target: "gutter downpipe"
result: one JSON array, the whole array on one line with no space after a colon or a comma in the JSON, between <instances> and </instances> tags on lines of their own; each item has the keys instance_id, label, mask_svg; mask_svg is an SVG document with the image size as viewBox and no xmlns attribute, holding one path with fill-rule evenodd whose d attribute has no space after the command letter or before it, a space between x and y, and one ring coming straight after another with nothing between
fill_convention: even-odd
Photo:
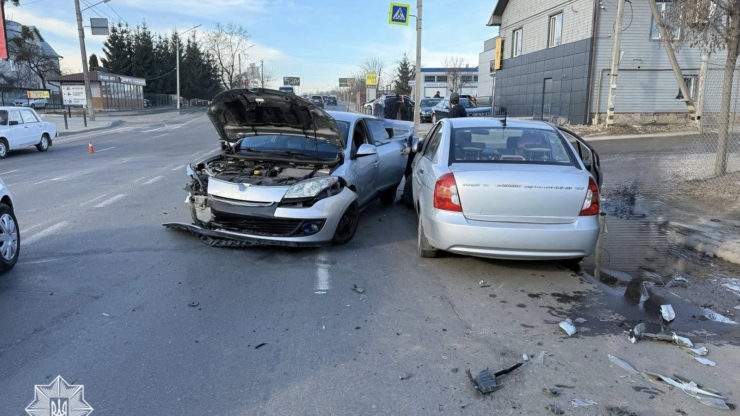
<instances>
[{"instance_id":1,"label":"gutter downpipe","mask_svg":"<svg viewBox=\"0 0 740 416\"><path fill-rule=\"evenodd\" d=\"M591 113L591 99L592 93L591 89L593 85L593 78L595 74L595 59L597 36L598 32L597 30L599 19L598 21L600 7L599 6L600 0L594 0L594 9L592 27L592 40L591 63L590 61L591 69L590 80L588 88L587 105L586 109L587 111L587 120ZM594 120L598 121L598 105L595 111L596 116ZM599 85L599 92L600 94L601 76L598 83ZM597 124L592 121L592 124Z\"/></svg>"}]
</instances>

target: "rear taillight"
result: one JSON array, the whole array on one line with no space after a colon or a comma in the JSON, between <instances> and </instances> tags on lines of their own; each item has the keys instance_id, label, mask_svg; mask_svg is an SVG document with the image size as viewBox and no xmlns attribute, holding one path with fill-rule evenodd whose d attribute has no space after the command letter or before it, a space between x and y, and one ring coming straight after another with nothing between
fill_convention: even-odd
<instances>
[{"instance_id":1,"label":"rear taillight","mask_svg":"<svg viewBox=\"0 0 740 416\"><path fill-rule=\"evenodd\" d=\"M434 207L438 209L457 212L462 212L461 203L453 173L447 173L439 178L435 184L434 195Z\"/></svg>"},{"instance_id":2,"label":"rear taillight","mask_svg":"<svg viewBox=\"0 0 740 416\"><path fill-rule=\"evenodd\" d=\"M579 216L589 216L598 215L600 211L600 200L599 189L596 183L592 177L589 177L589 182L585 199L582 206Z\"/></svg>"}]
</instances>

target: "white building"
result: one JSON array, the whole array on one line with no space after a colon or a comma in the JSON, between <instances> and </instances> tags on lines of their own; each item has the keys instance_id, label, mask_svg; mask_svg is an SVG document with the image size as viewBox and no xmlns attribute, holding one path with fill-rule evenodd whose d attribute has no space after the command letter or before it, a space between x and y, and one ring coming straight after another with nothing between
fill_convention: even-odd
<instances>
[{"instance_id":1,"label":"white building","mask_svg":"<svg viewBox=\"0 0 740 416\"><path fill-rule=\"evenodd\" d=\"M422 97L433 97L438 91L442 97L448 96L452 91L454 82L451 78L456 73L460 76L457 84L458 94L467 94L475 96L478 94L478 67L454 68L439 68L421 68L422 79L423 83Z\"/></svg>"}]
</instances>

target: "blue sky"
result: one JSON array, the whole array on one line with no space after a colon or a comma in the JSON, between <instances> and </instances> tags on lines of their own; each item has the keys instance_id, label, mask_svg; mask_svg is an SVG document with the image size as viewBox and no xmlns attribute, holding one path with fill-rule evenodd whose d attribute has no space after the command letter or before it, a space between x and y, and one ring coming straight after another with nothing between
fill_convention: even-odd
<instances>
[{"instance_id":1,"label":"blue sky","mask_svg":"<svg viewBox=\"0 0 740 416\"><path fill-rule=\"evenodd\" d=\"M416 34L414 21L407 27L388 25L388 0L111 0L82 13L87 26L91 17L98 17L93 10L115 23L121 18L133 26L145 20L153 31L164 33L178 29L182 31L201 23L200 32L212 29L217 22L242 24L249 30L253 47L248 51L249 56L243 59L243 66L263 59L267 68L274 68L279 80L284 76L300 76L304 90L325 89L337 84L339 77L350 76L362 61L371 57L381 58L391 68L405 51L414 54ZM477 66L484 40L495 36L496 30L486 25L496 1L424 0L422 67L442 66L445 57L462 56L472 66ZM74 9L72 0L21 0L22 7L6 6L6 18L27 25L35 25L50 44L63 56L62 69L75 72L82 70ZM87 52L102 55L102 37L93 37L86 28ZM82 0L93 5L100 0ZM409 1L412 5L415 15L415 1Z\"/></svg>"}]
</instances>

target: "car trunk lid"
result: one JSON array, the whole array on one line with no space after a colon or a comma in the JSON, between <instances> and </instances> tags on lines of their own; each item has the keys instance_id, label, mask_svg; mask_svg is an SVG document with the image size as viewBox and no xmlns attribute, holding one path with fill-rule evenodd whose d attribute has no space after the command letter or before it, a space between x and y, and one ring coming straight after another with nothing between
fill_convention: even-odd
<instances>
[{"instance_id":1,"label":"car trunk lid","mask_svg":"<svg viewBox=\"0 0 740 416\"><path fill-rule=\"evenodd\" d=\"M589 178L589 174L572 166L563 166L503 163L471 164L451 164L450 169L454 174L460 199L465 217L472 220L499 222L552 224L572 223L577 220L586 195Z\"/></svg>"}]
</instances>

